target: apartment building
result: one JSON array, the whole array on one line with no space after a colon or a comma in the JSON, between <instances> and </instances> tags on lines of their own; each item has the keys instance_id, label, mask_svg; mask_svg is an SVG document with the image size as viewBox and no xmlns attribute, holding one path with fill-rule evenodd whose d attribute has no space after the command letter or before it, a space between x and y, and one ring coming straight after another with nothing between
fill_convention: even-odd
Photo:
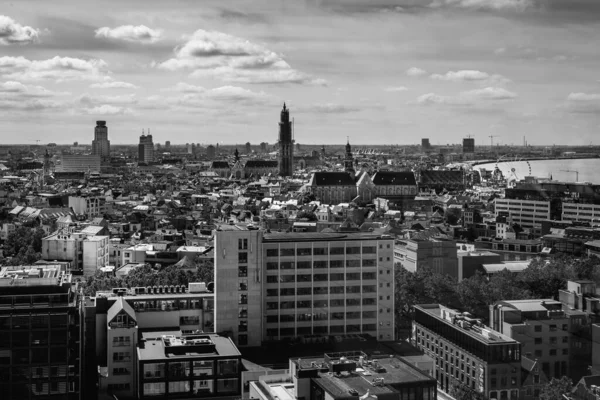
<instances>
[{"instance_id":1,"label":"apartment building","mask_svg":"<svg viewBox=\"0 0 600 400\"><path fill-rule=\"evenodd\" d=\"M95 274L96 270L108 266L109 262L109 236L97 236L89 235L84 232L72 232L60 230L42 239L42 259L49 261L71 261L72 271L76 274L82 274L87 277Z\"/></svg>"},{"instance_id":2,"label":"apartment building","mask_svg":"<svg viewBox=\"0 0 600 400\"><path fill-rule=\"evenodd\" d=\"M562 207L562 220L566 221L587 222L593 225L600 224L600 205L595 204L591 204L568 202L563 202Z\"/></svg>"},{"instance_id":3,"label":"apartment building","mask_svg":"<svg viewBox=\"0 0 600 400\"><path fill-rule=\"evenodd\" d=\"M495 214L496 218L502 213L508 213L514 223L518 223L524 228L532 229L541 233L541 222L550 219L551 206L550 201L527 200L504 198L495 198Z\"/></svg>"},{"instance_id":4,"label":"apartment building","mask_svg":"<svg viewBox=\"0 0 600 400\"><path fill-rule=\"evenodd\" d=\"M69 196L68 203L70 208L78 215L86 215L89 217L102 217L108 211L106 202L105 198L101 197L91 196Z\"/></svg>"},{"instance_id":5,"label":"apartment building","mask_svg":"<svg viewBox=\"0 0 600 400\"><path fill-rule=\"evenodd\" d=\"M531 359L536 359L540 362L542 370L547 377L559 377L569 374L569 318L562 309L562 303L549 299L532 299L530 300L514 300L500 301L490 306L490 324L493 329L521 343L523 355Z\"/></svg>"},{"instance_id":6,"label":"apartment building","mask_svg":"<svg viewBox=\"0 0 600 400\"><path fill-rule=\"evenodd\" d=\"M438 304L415 305L415 318L413 322L413 343L436 361L435 376L441 389L447 392L454 383L461 383L470 387L488 398L515 400L519 398L521 385L521 345L517 341L482 324L481 320L473 318L467 313L463 313Z\"/></svg>"},{"instance_id":7,"label":"apartment building","mask_svg":"<svg viewBox=\"0 0 600 400\"><path fill-rule=\"evenodd\" d=\"M152 398L170 399L208 397L212 398L225 397L230 398L239 397L241 389L241 354L230 339L214 334L204 334L182 335L178 332L144 332L137 348L137 371L139 371L137 385L137 398L141 400Z\"/></svg>"},{"instance_id":8,"label":"apartment building","mask_svg":"<svg viewBox=\"0 0 600 400\"><path fill-rule=\"evenodd\" d=\"M33 266L6 267L0 268L0 339L0 398L5 399L25 400L41 398L74 400L84 398L84 389L81 384L82 350L81 298L72 287L72 276L63 265L37 265Z\"/></svg>"},{"instance_id":9,"label":"apartment building","mask_svg":"<svg viewBox=\"0 0 600 400\"><path fill-rule=\"evenodd\" d=\"M128 289L114 289L110 292L98 292L95 298L85 299L92 304L85 312L95 316L95 355L98 361L100 374L100 392L127 397L138 396L138 383L136 373L140 361L137 348L139 335L146 331L163 331L177 329L180 335L190 335L205 331L214 332L214 301L213 294L208 292L204 283L190 283L188 287L176 286L143 287Z\"/></svg>"},{"instance_id":10,"label":"apartment building","mask_svg":"<svg viewBox=\"0 0 600 400\"><path fill-rule=\"evenodd\" d=\"M228 331L238 346L258 346L264 341L298 338L307 335L333 335L351 333L368 333L380 340L394 340L394 295L393 240L390 236L365 233L267 232L247 229L243 226L224 225L215 231L215 328L217 332Z\"/></svg>"},{"instance_id":11,"label":"apartment building","mask_svg":"<svg viewBox=\"0 0 600 400\"><path fill-rule=\"evenodd\" d=\"M456 242L451 240L437 239L436 238L422 239L412 238L414 239L400 240L396 241L394 248L394 260L399 263L408 271L415 272L420 269L427 268L431 268L438 273L449 275L456 278L459 278L458 265L458 260Z\"/></svg>"}]
</instances>

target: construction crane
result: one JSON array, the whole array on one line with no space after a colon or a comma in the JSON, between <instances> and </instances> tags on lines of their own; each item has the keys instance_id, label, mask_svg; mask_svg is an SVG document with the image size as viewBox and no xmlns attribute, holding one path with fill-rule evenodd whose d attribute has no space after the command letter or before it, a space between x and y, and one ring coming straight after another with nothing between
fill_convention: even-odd
<instances>
[{"instance_id":1,"label":"construction crane","mask_svg":"<svg viewBox=\"0 0 600 400\"><path fill-rule=\"evenodd\" d=\"M576 174L576 180L578 183L579 179L578 174L579 174L578 170L561 170L561 172L572 172Z\"/></svg>"},{"instance_id":2,"label":"construction crane","mask_svg":"<svg viewBox=\"0 0 600 400\"><path fill-rule=\"evenodd\" d=\"M495 137L499 137L496 135L489 135L488 137L490 138L491 146L492 149L493 147L493 138Z\"/></svg>"}]
</instances>

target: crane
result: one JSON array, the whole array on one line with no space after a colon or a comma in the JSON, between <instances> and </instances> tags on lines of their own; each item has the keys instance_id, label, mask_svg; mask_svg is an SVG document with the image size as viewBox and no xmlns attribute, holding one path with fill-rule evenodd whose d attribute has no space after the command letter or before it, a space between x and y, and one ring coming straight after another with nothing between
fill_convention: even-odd
<instances>
[{"instance_id":1,"label":"crane","mask_svg":"<svg viewBox=\"0 0 600 400\"><path fill-rule=\"evenodd\" d=\"M491 144L491 148L493 148L493 138L495 137L499 137L496 135L489 135L488 137L490 138Z\"/></svg>"},{"instance_id":2,"label":"crane","mask_svg":"<svg viewBox=\"0 0 600 400\"><path fill-rule=\"evenodd\" d=\"M572 172L576 174L576 181L580 181L579 180L578 174L579 174L578 170L561 170L561 172Z\"/></svg>"}]
</instances>

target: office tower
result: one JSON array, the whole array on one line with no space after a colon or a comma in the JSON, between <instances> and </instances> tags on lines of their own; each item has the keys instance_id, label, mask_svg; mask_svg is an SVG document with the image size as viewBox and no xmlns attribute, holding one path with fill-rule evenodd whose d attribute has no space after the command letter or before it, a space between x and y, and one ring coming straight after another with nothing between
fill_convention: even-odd
<instances>
[{"instance_id":1,"label":"office tower","mask_svg":"<svg viewBox=\"0 0 600 400\"><path fill-rule=\"evenodd\" d=\"M267 152L267 143L265 142L261 142L260 145L261 152Z\"/></svg>"},{"instance_id":2,"label":"office tower","mask_svg":"<svg viewBox=\"0 0 600 400\"><path fill-rule=\"evenodd\" d=\"M170 141L166 141L165 144L165 149L166 151L170 151L171 143Z\"/></svg>"},{"instance_id":3,"label":"office tower","mask_svg":"<svg viewBox=\"0 0 600 400\"><path fill-rule=\"evenodd\" d=\"M431 147L430 142L428 138L422 138L421 141L421 147L422 151L425 151L430 149Z\"/></svg>"},{"instance_id":4,"label":"office tower","mask_svg":"<svg viewBox=\"0 0 600 400\"><path fill-rule=\"evenodd\" d=\"M154 161L154 147L152 135L148 134L148 135L141 134L138 149L138 163L148 163Z\"/></svg>"},{"instance_id":5,"label":"office tower","mask_svg":"<svg viewBox=\"0 0 600 400\"><path fill-rule=\"evenodd\" d=\"M475 151L475 139L473 138L463 138L463 153L474 153Z\"/></svg>"},{"instance_id":6,"label":"office tower","mask_svg":"<svg viewBox=\"0 0 600 400\"><path fill-rule=\"evenodd\" d=\"M208 159L212 159L215 158L216 153L215 146L211 145L210 144L207 148L207 157Z\"/></svg>"},{"instance_id":7,"label":"office tower","mask_svg":"<svg viewBox=\"0 0 600 400\"><path fill-rule=\"evenodd\" d=\"M82 327L79 295L72 287L72 276L63 265L38 265L34 266L4 267L0 270L0 358L0 399L23 400L41 398L52 398L72 400L83 398L81 380Z\"/></svg>"},{"instance_id":8,"label":"office tower","mask_svg":"<svg viewBox=\"0 0 600 400\"><path fill-rule=\"evenodd\" d=\"M323 336L359 333L369 334L379 340L394 340L394 282L393 239L389 236L370 233L321 233L265 232L234 225L222 225L215 233L215 332L229 331L237 346L258 346L264 341L287 340L312 335Z\"/></svg>"},{"instance_id":9,"label":"office tower","mask_svg":"<svg viewBox=\"0 0 600 400\"><path fill-rule=\"evenodd\" d=\"M293 162L293 144L292 123L289 118L289 111L284 102L283 108L281 112L279 126L279 138L278 142L279 146L279 174L282 176L292 176L294 171Z\"/></svg>"},{"instance_id":10,"label":"office tower","mask_svg":"<svg viewBox=\"0 0 600 400\"><path fill-rule=\"evenodd\" d=\"M97 155L104 159L110 158L110 142L108 139L108 130L106 125L106 121L96 121L96 126L94 132L94 139L92 142L92 154Z\"/></svg>"}]
</instances>

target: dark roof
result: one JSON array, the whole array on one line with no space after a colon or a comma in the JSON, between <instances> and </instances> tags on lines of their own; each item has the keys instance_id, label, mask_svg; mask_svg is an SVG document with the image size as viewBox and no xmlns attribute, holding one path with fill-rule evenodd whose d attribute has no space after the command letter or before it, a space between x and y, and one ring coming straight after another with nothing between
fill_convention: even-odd
<instances>
[{"instance_id":1,"label":"dark roof","mask_svg":"<svg viewBox=\"0 0 600 400\"><path fill-rule=\"evenodd\" d=\"M426 170L421 172L421 184L463 184L463 171L455 171L433 170Z\"/></svg>"},{"instance_id":2,"label":"dark roof","mask_svg":"<svg viewBox=\"0 0 600 400\"><path fill-rule=\"evenodd\" d=\"M274 160L248 160L245 165L245 168L277 168L278 166L278 161Z\"/></svg>"},{"instance_id":3,"label":"dark roof","mask_svg":"<svg viewBox=\"0 0 600 400\"><path fill-rule=\"evenodd\" d=\"M405 172L383 171L379 171L374 174L372 178L372 182L376 185L416 185L415 177L413 172Z\"/></svg>"},{"instance_id":4,"label":"dark roof","mask_svg":"<svg viewBox=\"0 0 600 400\"><path fill-rule=\"evenodd\" d=\"M312 177L311 182L312 186L333 186L337 185L342 186L355 185L355 182L351 175L346 172L315 172Z\"/></svg>"},{"instance_id":5,"label":"dark roof","mask_svg":"<svg viewBox=\"0 0 600 400\"><path fill-rule=\"evenodd\" d=\"M592 375L588 376L585 376L581 378L580 382L584 382L583 383L587 388L591 388L592 385L599 386L600 386L600 375Z\"/></svg>"},{"instance_id":6,"label":"dark roof","mask_svg":"<svg viewBox=\"0 0 600 400\"><path fill-rule=\"evenodd\" d=\"M229 169L230 167L229 163L226 161L213 161L211 165L211 168L225 168Z\"/></svg>"}]
</instances>

